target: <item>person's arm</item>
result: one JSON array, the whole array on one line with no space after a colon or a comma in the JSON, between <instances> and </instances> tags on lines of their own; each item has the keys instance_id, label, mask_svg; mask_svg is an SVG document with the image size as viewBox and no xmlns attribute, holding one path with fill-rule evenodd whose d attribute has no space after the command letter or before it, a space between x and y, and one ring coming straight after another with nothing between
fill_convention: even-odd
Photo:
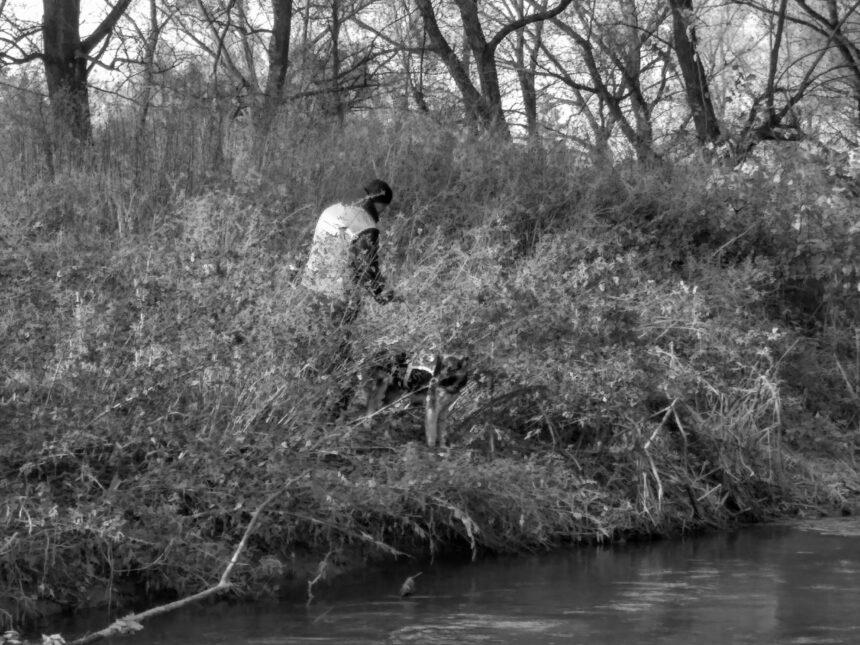
<instances>
[{"instance_id":1,"label":"person's arm","mask_svg":"<svg viewBox=\"0 0 860 645\"><path fill-rule=\"evenodd\" d=\"M385 290L385 279L379 268L379 229L372 228L363 231L355 238L350 247L353 277L355 284L368 290L378 302L385 303L390 301L392 296L391 292Z\"/></svg>"}]
</instances>

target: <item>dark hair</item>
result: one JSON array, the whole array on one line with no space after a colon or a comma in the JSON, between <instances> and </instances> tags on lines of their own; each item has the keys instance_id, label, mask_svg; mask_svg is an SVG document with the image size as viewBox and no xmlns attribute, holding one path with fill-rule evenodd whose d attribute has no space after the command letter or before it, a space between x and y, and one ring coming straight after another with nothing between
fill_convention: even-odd
<instances>
[{"instance_id":1,"label":"dark hair","mask_svg":"<svg viewBox=\"0 0 860 645\"><path fill-rule=\"evenodd\" d=\"M374 179L365 184L364 188L368 201L387 204L391 203L393 195L392 189L390 187L387 183L379 179Z\"/></svg>"}]
</instances>

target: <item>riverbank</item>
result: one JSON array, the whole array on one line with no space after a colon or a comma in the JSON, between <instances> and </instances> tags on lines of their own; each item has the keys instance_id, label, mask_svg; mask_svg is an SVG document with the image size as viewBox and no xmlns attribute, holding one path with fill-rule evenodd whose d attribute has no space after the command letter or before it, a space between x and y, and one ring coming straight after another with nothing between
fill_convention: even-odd
<instances>
[{"instance_id":1,"label":"riverbank","mask_svg":"<svg viewBox=\"0 0 860 645\"><path fill-rule=\"evenodd\" d=\"M828 640L841 645L853 645L860 630L860 620L855 609L860 599L855 573L860 561L855 541L860 534L859 519L840 517L759 525L685 539L557 550L551 553L485 558L476 563L452 562L420 563L353 575L324 590L309 607L303 598L197 606L149 622L134 642L169 645L259 641L288 638L296 643L468 643L475 642L551 644L586 639L594 645L610 645L627 640L632 632L643 645L700 643L710 645L747 640L765 643ZM399 598L397 591L403 578L422 570L414 596ZM81 619L61 632L71 635L101 626Z\"/></svg>"},{"instance_id":2,"label":"riverbank","mask_svg":"<svg viewBox=\"0 0 860 645\"><path fill-rule=\"evenodd\" d=\"M757 159L737 170L694 160L650 167L586 163L565 151L458 139L424 122L393 130L355 129L314 150L282 141L294 154L272 156L252 178L234 169L197 168L190 159L161 159L137 173L121 159L99 158L46 177L11 178L4 185L3 299L2 396L0 595L1 619L18 624L41 612L187 596L216 582L259 505L271 496L233 577L235 597L271 596L368 562L410 555L521 553L572 544L687 533L843 505L855 493L860 373L856 252L858 197L833 160L809 154ZM325 203L344 198L366 178L349 160L319 150L365 149L398 196L382 237L384 269L403 302L367 306L354 327L355 356L370 356L390 346L468 355L474 368L471 385L453 412L452 448L442 455L422 447L420 421L407 410L382 414L370 428L360 421L361 391L346 419L332 426L321 413L341 382L354 381L366 366L353 360L321 372L317 357L337 355L337 344L319 335L295 284L317 213Z\"/></svg>"},{"instance_id":3,"label":"riverbank","mask_svg":"<svg viewBox=\"0 0 860 645\"><path fill-rule=\"evenodd\" d=\"M418 571L431 572L441 566L463 565L495 555L521 556L580 548L587 552L595 545L609 546L632 542L648 542L734 530L746 522L734 517L725 520L720 526L707 522L683 521L673 526L667 523L659 531L652 528L633 529L608 537L602 533L559 536L556 540L530 548L516 547L488 548L479 546L476 552L470 551L470 544L460 536L438 544L434 554L423 548L408 547L399 554L390 553L389 548L398 546L396 540L382 548L362 539L350 544L342 543L337 551L292 553L285 567L260 562L257 566L271 566L262 576L257 574L252 588L246 587L248 571L240 574L241 588L218 594L209 599L258 601L267 598L316 606L326 606L356 584L356 580L388 579L393 595L397 586L391 580L399 580ZM70 607L48 601L41 602L25 624L34 638L40 633L62 632L67 639L77 636L85 623L90 631L108 626L108 606L112 616L119 616L176 600L176 595L170 592L153 595L134 581L133 575L108 586L98 586L86 589L71 613ZM850 490L860 489L860 476L846 464L833 461L819 461L813 468L828 468L828 474L817 479L818 483L833 486L833 491L817 498L820 502L816 504L809 498L778 508L762 509L766 515L753 521L771 522L790 518L816 521L828 516L857 515L860 510L860 497L855 496L842 500L832 492L843 486ZM90 614L86 623L71 619L77 613ZM243 556L239 561L240 570L252 562ZM242 603L231 606L230 612L242 612Z\"/></svg>"}]
</instances>

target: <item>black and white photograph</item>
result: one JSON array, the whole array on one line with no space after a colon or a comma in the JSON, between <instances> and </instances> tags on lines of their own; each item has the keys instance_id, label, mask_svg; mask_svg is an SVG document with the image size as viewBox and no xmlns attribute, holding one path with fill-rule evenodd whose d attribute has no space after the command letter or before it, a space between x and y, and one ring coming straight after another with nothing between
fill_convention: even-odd
<instances>
[{"instance_id":1,"label":"black and white photograph","mask_svg":"<svg viewBox=\"0 0 860 645\"><path fill-rule=\"evenodd\" d=\"M0 0L0 645L860 645L860 0Z\"/></svg>"}]
</instances>

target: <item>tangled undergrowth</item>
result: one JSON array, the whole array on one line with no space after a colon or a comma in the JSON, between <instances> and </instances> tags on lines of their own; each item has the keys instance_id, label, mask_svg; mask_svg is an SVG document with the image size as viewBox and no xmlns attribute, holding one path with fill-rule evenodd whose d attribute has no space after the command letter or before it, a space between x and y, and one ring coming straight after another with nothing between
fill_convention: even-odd
<instances>
[{"instance_id":1,"label":"tangled undergrowth","mask_svg":"<svg viewBox=\"0 0 860 645\"><path fill-rule=\"evenodd\" d=\"M216 580L256 507L274 493L235 575L239 595L283 593L322 560L346 567L368 559L451 552L521 552L580 542L681 533L763 519L819 505L837 507L858 488L855 464L860 416L860 333L858 329L858 196L848 170L814 150L770 151L738 168L688 161L647 168L584 163L562 149L533 149L459 137L428 123L409 121L389 126L364 121L343 132L284 129L278 153L248 169L212 167L203 154L182 155L156 138L143 163L147 182L115 148L55 175L12 176L3 186L2 294L0 372L0 624L51 611L193 593ZM353 331L353 360L337 362L337 342L321 332L297 280L319 207L349 195L370 170L396 187L398 208L385 223L383 266L403 302L366 306ZM443 456L421 447L420 424L408 409L386 412L369 425L361 421L361 390L347 419L327 424L325 410L342 383L357 381L363 358L389 347L468 354L475 368L471 384L454 409L452 449ZM364 149L370 161L364 168L335 151ZM846 476L832 477L821 464L840 464Z\"/></svg>"}]
</instances>

